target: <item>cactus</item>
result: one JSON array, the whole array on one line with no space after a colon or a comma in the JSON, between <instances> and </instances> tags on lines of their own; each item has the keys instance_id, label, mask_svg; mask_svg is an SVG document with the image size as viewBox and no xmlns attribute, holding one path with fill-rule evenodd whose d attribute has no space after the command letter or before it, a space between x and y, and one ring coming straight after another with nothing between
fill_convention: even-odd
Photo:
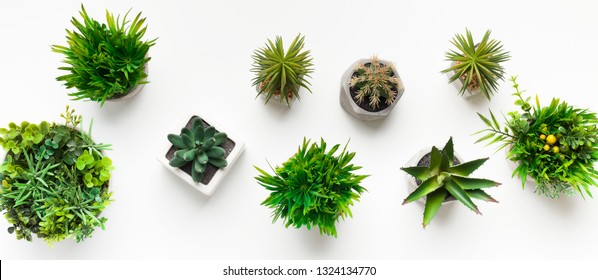
<instances>
[{"instance_id":1,"label":"cactus","mask_svg":"<svg viewBox=\"0 0 598 280\"><path fill-rule=\"evenodd\" d=\"M208 163L218 168L223 168L227 166L227 162L225 158L225 150L220 146L227 138L226 133L221 132L217 132L213 126L204 127L201 118L197 117L193 121L191 129L186 127L182 129L180 135L172 134L168 134L168 139L177 149L169 163L172 167L182 167L190 163L192 164L191 176L195 182L200 182Z\"/></svg>"},{"instance_id":2,"label":"cactus","mask_svg":"<svg viewBox=\"0 0 598 280\"><path fill-rule=\"evenodd\" d=\"M353 76L350 81L350 87L358 93L354 98L357 103L361 104L367 96L369 100L369 105L374 109L379 107L380 101L384 101L387 105L391 105L395 101L397 94L397 87L400 81L394 74L392 65L385 65L379 62L377 57L375 55L371 57L371 61L357 66L355 70L356 75Z\"/></svg>"}]
</instances>

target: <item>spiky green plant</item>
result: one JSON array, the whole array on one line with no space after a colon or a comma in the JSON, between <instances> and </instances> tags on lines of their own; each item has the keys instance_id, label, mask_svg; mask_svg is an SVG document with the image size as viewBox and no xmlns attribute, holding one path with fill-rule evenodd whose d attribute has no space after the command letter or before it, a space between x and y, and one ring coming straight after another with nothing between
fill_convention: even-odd
<instances>
[{"instance_id":1,"label":"spiky green plant","mask_svg":"<svg viewBox=\"0 0 598 280\"><path fill-rule=\"evenodd\" d=\"M484 134L477 142L488 141L488 145L496 143L501 143L498 149L509 148L507 159L516 162L517 166L511 175L521 177L523 187L528 176L534 179L536 186L535 192L553 198L557 198L562 194L571 195L577 193L584 195L584 190L591 198L590 186L598 186L598 170L594 167L598 161L598 119L595 113L568 105L566 102L553 98L549 106L541 106L537 95L534 107L530 103L531 97L524 98L515 77L511 78L517 99L514 104L521 107L521 112L515 111L509 112L503 127L499 124L491 110L489 118L478 113L479 117L486 124L487 128L478 132Z\"/></svg>"},{"instance_id":2,"label":"spiky green plant","mask_svg":"<svg viewBox=\"0 0 598 280\"><path fill-rule=\"evenodd\" d=\"M293 98L300 99L299 90L302 86L311 93L310 84L306 79L313 71L312 67L313 65L309 50L301 52L304 46L304 37L299 34L293 41L285 54L282 38L278 35L273 43L269 38L265 47L255 50L252 56L253 62L251 71L257 75L253 80L253 86L258 85L258 96L261 94L265 95L266 103L274 96L280 97L280 102L285 102L289 107Z\"/></svg>"},{"instance_id":3,"label":"spiky green plant","mask_svg":"<svg viewBox=\"0 0 598 280\"><path fill-rule=\"evenodd\" d=\"M256 178L259 184L272 193L261 204L273 209L273 224L280 218L285 222L285 227L292 225L298 228L305 226L309 229L313 226L317 226L321 234L337 236L336 223L339 219L352 215L349 207L359 200L360 196L366 189L359 185L368 175L356 175L352 172L362 168L349 163L355 155L346 151L346 146L338 157L333 154L340 148L338 144L326 152L326 142L321 138L320 145L314 143L310 145L310 141L304 139L296 154L287 161L280 167L273 168L274 176L255 166L260 174Z\"/></svg>"},{"instance_id":4,"label":"spiky green plant","mask_svg":"<svg viewBox=\"0 0 598 280\"><path fill-rule=\"evenodd\" d=\"M204 127L201 118L197 117L193 119L191 130L186 127L182 128L180 135L170 134L167 137L177 150L169 163L171 166L179 168L192 163L191 175L194 182L200 182L208 164L210 164L218 168L223 168L227 166L227 161L225 157L225 150L220 145L228 138L225 132L217 132L213 126Z\"/></svg>"},{"instance_id":5,"label":"spiky green plant","mask_svg":"<svg viewBox=\"0 0 598 280\"><path fill-rule=\"evenodd\" d=\"M449 68L441 71L443 73L450 72L454 74L449 78L449 84L458 79L462 80L463 84L459 92L462 96L467 89L471 92L479 90L490 100L494 92L498 90L498 80L504 80L504 68L500 63L507 62L510 58L509 52L504 51L501 42L490 38L491 31L487 30L481 42L475 45L471 32L466 28L466 35L456 34L451 42L458 50L451 50L445 53L446 60L453 62Z\"/></svg>"},{"instance_id":6,"label":"spiky green plant","mask_svg":"<svg viewBox=\"0 0 598 280\"><path fill-rule=\"evenodd\" d=\"M116 19L110 12L106 11L106 18L107 24L102 24L89 17L82 4L80 14L83 19L82 23L73 16L71 22L77 30L67 31L67 40L68 46L53 45L52 50L65 56L63 62L69 65L58 69L70 72L68 74L57 77L57 81L63 81L67 89L76 88L78 91L68 94L76 100L85 99L96 101L102 105L108 99L124 96L135 86L147 83L147 75L144 69L145 64L152 58L146 56L150 47L154 45L156 40L142 41L147 28L144 24L147 18L141 18L141 12L131 21L127 20L128 12L121 20L119 15Z\"/></svg>"},{"instance_id":7,"label":"spiky green plant","mask_svg":"<svg viewBox=\"0 0 598 280\"><path fill-rule=\"evenodd\" d=\"M423 227L425 228L432 220L440 208L442 204L448 197L452 196L477 214L481 214L477 206L473 203L472 198L490 202L498 202L485 192L484 188L499 186L501 184L487 179L469 178L468 176L486 162L489 158L484 158L462 163L456 164L454 154L452 136L441 151L434 146L430 153L430 161L429 166L417 166L400 168L404 171L422 182L404 201L403 205L420 199L426 197L425 207L423 217Z\"/></svg>"},{"instance_id":8,"label":"spiky green plant","mask_svg":"<svg viewBox=\"0 0 598 280\"><path fill-rule=\"evenodd\" d=\"M369 101L369 105L374 109L378 108L381 101L390 106L395 101L397 94L397 87L400 82L399 78L394 75L393 66L380 63L377 56L373 55L370 62L359 64L354 71L356 74L351 77L350 82L350 87L357 92L354 98L357 103L360 104L367 98Z\"/></svg>"},{"instance_id":9,"label":"spiky green plant","mask_svg":"<svg viewBox=\"0 0 598 280\"><path fill-rule=\"evenodd\" d=\"M67 107L67 113L60 116L66 120L65 124L60 124L43 122L38 125L23 122L19 125L11 123L8 128L0 128L0 144L8 154L0 166L0 208L11 225L8 229L9 234L15 233L17 239L33 240L32 235L42 238L51 245L66 238L72 237L78 242L90 237L96 227L104 228L107 219L99 214L111 203L109 187L110 172L113 168L111 159L101 152L111 145L95 144L91 138L91 124L88 133L76 128L82 118Z\"/></svg>"}]
</instances>

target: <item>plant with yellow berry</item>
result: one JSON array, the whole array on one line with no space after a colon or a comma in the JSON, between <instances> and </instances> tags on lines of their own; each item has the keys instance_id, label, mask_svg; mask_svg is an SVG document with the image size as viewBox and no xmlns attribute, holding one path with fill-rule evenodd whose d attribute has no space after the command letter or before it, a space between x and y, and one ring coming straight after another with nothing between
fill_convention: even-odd
<instances>
[{"instance_id":1,"label":"plant with yellow berry","mask_svg":"<svg viewBox=\"0 0 598 280\"><path fill-rule=\"evenodd\" d=\"M508 147L507 158L518 163L512 175L518 175L522 180L523 187L528 176L534 179L536 183L536 193L545 195L552 198L558 198L560 194L572 195L578 192L583 196L585 192L591 197L590 186L598 186L598 171L594 166L598 161L598 119L595 114L586 109L576 108L554 97L549 106L542 107L536 95L535 106L530 105L530 98L523 99L522 94L526 91L520 91L515 76L511 80L516 91L513 95L517 97L515 104L521 107L522 112L514 111L508 113L505 125L502 129L491 110L489 118L477 113L488 128L476 133L485 133L477 142L488 141L488 145L496 143L501 143L498 150Z\"/></svg>"}]
</instances>

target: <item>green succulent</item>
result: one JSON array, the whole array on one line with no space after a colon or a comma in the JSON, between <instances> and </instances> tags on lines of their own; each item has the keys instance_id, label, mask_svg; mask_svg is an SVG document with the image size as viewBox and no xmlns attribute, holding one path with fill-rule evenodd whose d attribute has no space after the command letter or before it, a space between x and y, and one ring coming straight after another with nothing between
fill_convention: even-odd
<instances>
[{"instance_id":1,"label":"green succulent","mask_svg":"<svg viewBox=\"0 0 598 280\"><path fill-rule=\"evenodd\" d=\"M458 164L455 161L452 136L441 151L434 146L430 153L430 161L429 166L417 166L400 168L404 171L422 182L404 201L402 205L421 199L425 196L426 200L423 218L423 226L424 228L429 224L436 214L445 200L452 196L477 214L481 214L477 206L473 203L472 198L489 202L498 202L483 190L485 188L499 186L500 183L485 179L472 178L467 177L487 161L488 157Z\"/></svg>"},{"instance_id":2,"label":"green succulent","mask_svg":"<svg viewBox=\"0 0 598 280\"><path fill-rule=\"evenodd\" d=\"M310 83L305 79L312 76L308 75L313 72L310 51L302 51L304 44L304 37L299 34L291 44L285 54L282 38L278 35L273 43L269 38L265 47L255 50L252 56L253 62L251 71L257 74L253 81L253 86L258 86L258 95L264 94L266 98L266 103L274 96L279 96L281 102L285 102L289 107L293 98L299 99L299 88L304 86L311 94Z\"/></svg>"},{"instance_id":3,"label":"green succulent","mask_svg":"<svg viewBox=\"0 0 598 280\"><path fill-rule=\"evenodd\" d=\"M463 80L463 85L458 93L463 95L467 89L470 91L476 91L479 89L489 101L494 92L498 90L498 80L504 80L504 68L500 63L507 62L510 58L509 52L504 51L501 42L494 39L489 39L491 31L487 30L481 42L475 45L471 32L466 28L466 35L456 34L451 42L458 50L451 50L445 54L446 60L454 63L448 68L440 72L445 73L453 73L448 82L451 83L458 79Z\"/></svg>"},{"instance_id":4,"label":"green succulent","mask_svg":"<svg viewBox=\"0 0 598 280\"><path fill-rule=\"evenodd\" d=\"M486 124L487 128L478 132L484 135L476 142L488 141L488 145L496 143L501 143L498 149L509 148L507 159L517 162L517 166L511 175L521 177L523 187L528 176L534 179L536 186L535 192L553 198L558 198L560 194L571 195L578 193L584 196L584 190L591 198L590 186L598 186L598 170L594 167L598 161L598 119L595 113L568 105L566 102L553 98L549 106L541 106L537 95L534 107L530 103L531 97L524 98L514 76L510 79L516 92L512 95L517 97L515 104L522 110L509 112L504 127L500 125L491 110L489 118L477 113L482 121Z\"/></svg>"},{"instance_id":5,"label":"green succulent","mask_svg":"<svg viewBox=\"0 0 598 280\"><path fill-rule=\"evenodd\" d=\"M68 46L53 45L52 50L65 56L64 63L69 65L58 69L70 72L68 74L57 77L57 81L63 81L68 89L76 87L77 91L69 94L76 100L85 99L96 101L102 105L108 99L124 96L135 86L146 83L147 75L144 70L144 66L150 59L147 55L149 48L155 44L156 39L148 41L141 41L148 27L144 26L146 18L141 18L141 12L131 21L127 19L128 13L121 19L119 15L115 20L114 15L106 11L106 25L90 18L82 4L80 14L83 19L82 23L73 16L71 22L77 30L67 31L67 40Z\"/></svg>"},{"instance_id":6,"label":"green succulent","mask_svg":"<svg viewBox=\"0 0 598 280\"><path fill-rule=\"evenodd\" d=\"M112 161L101 152L108 149L109 145L94 143L91 138L91 124L88 133L75 128L81 121L81 117L77 115L67 105L67 112L61 115L65 120L65 124L60 124L43 122L38 125L22 122L20 127L11 123L8 129L0 129L0 145L9 152L0 166L0 211L4 211L4 216L11 225L8 229L8 233L14 233L17 239L32 241L33 234L51 244L73 236L77 243L91 236L95 227L103 228L107 219L98 215L111 203L111 193L108 189L108 182L112 168ZM18 143L19 149L10 148L12 143Z\"/></svg>"},{"instance_id":7,"label":"green succulent","mask_svg":"<svg viewBox=\"0 0 598 280\"><path fill-rule=\"evenodd\" d=\"M379 62L378 58L374 55L372 57L370 62L359 64L355 69L356 75L353 75L350 80L350 87L355 90L357 94L354 98L358 104L361 104L366 98L369 99L369 105L374 109L378 108L381 101L390 106L395 101L397 94L397 87L400 82L399 78L394 75L393 66L391 65L385 65Z\"/></svg>"},{"instance_id":8,"label":"green succulent","mask_svg":"<svg viewBox=\"0 0 598 280\"><path fill-rule=\"evenodd\" d=\"M201 118L197 117L193 120L191 129L186 127L182 129L180 135L173 134L169 134L167 138L177 150L169 163L173 167L179 168L192 163L191 175L194 182L200 182L208 164L210 164L218 168L223 168L227 166L227 161L225 157L225 150L220 145L228 138L225 132L217 132L213 126L204 127Z\"/></svg>"},{"instance_id":9,"label":"green succulent","mask_svg":"<svg viewBox=\"0 0 598 280\"><path fill-rule=\"evenodd\" d=\"M261 174L255 178L259 184L272 193L261 204L273 209L273 224L280 218L284 220L286 227L292 225L298 228L305 226L309 229L313 226L317 226L321 234L337 236L336 223L339 219L352 215L350 207L354 202L359 200L360 196L366 189L359 185L368 175L357 175L352 172L362 168L349 163L356 154L347 152L345 147L338 157L334 155L339 148L338 144L326 151L327 146L324 140L320 140L320 145L314 143L310 145L310 141L304 139L296 154L287 161L280 167L273 169L275 174L271 175L259 168L255 167Z\"/></svg>"}]
</instances>

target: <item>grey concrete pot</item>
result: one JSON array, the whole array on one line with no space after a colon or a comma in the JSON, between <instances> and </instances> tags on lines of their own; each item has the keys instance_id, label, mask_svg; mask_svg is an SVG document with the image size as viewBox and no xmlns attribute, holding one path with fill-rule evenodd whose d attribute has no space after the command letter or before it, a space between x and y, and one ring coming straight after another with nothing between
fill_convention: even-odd
<instances>
[{"instance_id":1,"label":"grey concrete pot","mask_svg":"<svg viewBox=\"0 0 598 280\"><path fill-rule=\"evenodd\" d=\"M359 107L351 96L350 91L350 80L356 66L364 63L371 62L371 59L361 59L353 63L352 66L347 69L342 76L341 80L340 99L340 103L343 109L344 109L352 115L363 121L372 121L382 119L388 116L403 94L405 89L402 81L393 63L387 60L379 59L379 62L391 67L393 72L399 81L397 88L397 95L395 100L389 107L377 112L370 112Z\"/></svg>"}]
</instances>

